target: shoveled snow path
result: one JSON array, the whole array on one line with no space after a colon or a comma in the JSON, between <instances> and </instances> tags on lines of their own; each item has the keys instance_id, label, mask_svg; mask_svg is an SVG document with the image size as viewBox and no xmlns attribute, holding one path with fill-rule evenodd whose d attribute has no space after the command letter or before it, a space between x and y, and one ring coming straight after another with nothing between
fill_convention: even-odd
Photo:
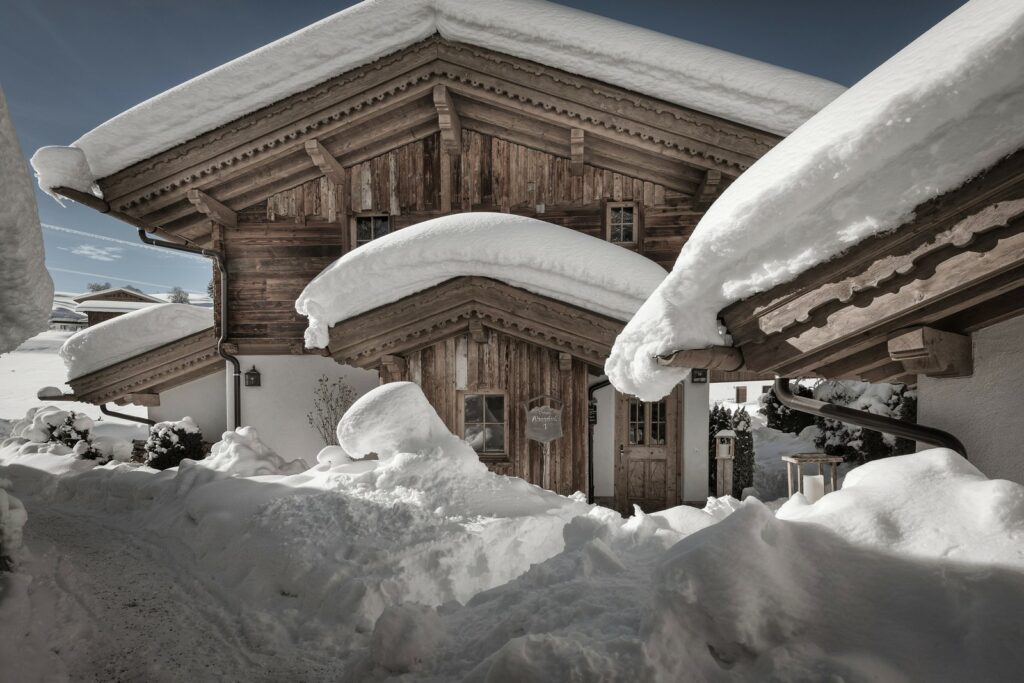
<instances>
[{"instance_id":1,"label":"shoveled snow path","mask_svg":"<svg viewBox=\"0 0 1024 683\"><path fill-rule=\"evenodd\" d=\"M26 641L18 656L34 657L24 673L41 675L40 680L107 681L311 681L343 679L343 674L335 663L313 660L293 650L286 653L258 652L246 641L244 618L233 612L209 587L182 567L184 561L161 545L125 528L116 527L108 517L85 515L81 509L29 502L25 541L32 557L20 567L20 573L33 575L28 590L31 614Z\"/></svg>"}]
</instances>

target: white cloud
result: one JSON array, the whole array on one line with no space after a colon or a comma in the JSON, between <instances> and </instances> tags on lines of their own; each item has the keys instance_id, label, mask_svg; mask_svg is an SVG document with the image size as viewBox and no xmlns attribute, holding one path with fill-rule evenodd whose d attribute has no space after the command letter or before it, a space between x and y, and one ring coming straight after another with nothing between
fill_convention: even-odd
<instances>
[{"instance_id":1,"label":"white cloud","mask_svg":"<svg viewBox=\"0 0 1024 683\"><path fill-rule=\"evenodd\" d=\"M106 262L114 261L122 258L124 250L122 247L99 247L85 244L81 244L73 248L68 248L60 247L64 250L69 251L73 254L94 260Z\"/></svg>"}]
</instances>

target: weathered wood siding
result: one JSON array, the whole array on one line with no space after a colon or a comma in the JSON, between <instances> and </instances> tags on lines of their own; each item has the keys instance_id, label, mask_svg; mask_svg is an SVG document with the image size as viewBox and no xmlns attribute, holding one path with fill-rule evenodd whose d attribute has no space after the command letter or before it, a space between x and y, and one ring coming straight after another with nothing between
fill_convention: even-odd
<instances>
[{"instance_id":1,"label":"weathered wood siding","mask_svg":"<svg viewBox=\"0 0 1024 683\"><path fill-rule=\"evenodd\" d=\"M350 216L362 213L389 213L394 230L442 215L442 207L450 205L452 211L500 211L536 217L603 239L605 235L605 204L610 201L637 201L640 237L637 250L669 269L703 212L692 207L692 198L648 181L584 165L582 175L571 175L570 160L470 130L463 130L462 154L453 157L442 151L437 133L345 169L346 181L341 187L322 176L275 195L238 213L238 228L224 228L223 236L231 277L230 294L231 340L242 342L250 338L278 346L300 341L305 320L294 313L294 301L306 283L332 261L351 248ZM449 180L443 179L442 163L451 164Z\"/></svg>"},{"instance_id":2,"label":"weathered wood siding","mask_svg":"<svg viewBox=\"0 0 1024 683\"><path fill-rule=\"evenodd\" d=\"M387 377L392 381L402 379L417 382L452 433L461 434L462 393L504 393L506 405L506 429L507 451L505 458L483 457L492 472L517 476L564 495L587 490L587 365L574 358L568 370L559 370L559 352L487 329L487 342L474 342L468 334L457 335L406 355L404 373ZM526 438L524 402L541 394L547 394L563 400L563 437L550 442L546 457L544 445Z\"/></svg>"}]
</instances>

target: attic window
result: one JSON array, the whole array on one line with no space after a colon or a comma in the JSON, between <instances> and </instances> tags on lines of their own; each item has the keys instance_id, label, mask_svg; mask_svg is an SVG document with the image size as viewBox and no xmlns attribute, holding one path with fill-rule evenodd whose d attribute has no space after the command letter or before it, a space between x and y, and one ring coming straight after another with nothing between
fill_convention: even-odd
<instances>
[{"instance_id":1,"label":"attic window","mask_svg":"<svg viewBox=\"0 0 1024 683\"><path fill-rule=\"evenodd\" d=\"M631 202L614 202L607 205L606 223L607 227L607 237L610 242L624 244L635 244L637 232L637 218L636 205Z\"/></svg>"},{"instance_id":2,"label":"attic window","mask_svg":"<svg viewBox=\"0 0 1024 683\"><path fill-rule=\"evenodd\" d=\"M354 238L353 242L355 247L359 247L387 234L390 232L390 215L362 215L354 217Z\"/></svg>"}]
</instances>

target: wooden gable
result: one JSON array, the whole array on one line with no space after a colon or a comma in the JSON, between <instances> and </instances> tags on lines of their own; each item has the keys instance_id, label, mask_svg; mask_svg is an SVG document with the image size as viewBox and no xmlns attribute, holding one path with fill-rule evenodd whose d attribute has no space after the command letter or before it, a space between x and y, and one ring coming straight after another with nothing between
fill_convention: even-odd
<instances>
[{"instance_id":1,"label":"wooden gable","mask_svg":"<svg viewBox=\"0 0 1024 683\"><path fill-rule=\"evenodd\" d=\"M330 329L329 354L339 362L366 368L380 367L383 357L407 353L464 333L479 335L483 328L496 330L511 338L518 338L579 360L592 367L600 368L624 323L492 279L479 277L459 277L337 324Z\"/></svg>"},{"instance_id":2,"label":"wooden gable","mask_svg":"<svg viewBox=\"0 0 1024 683\"><path fill-rule=\"evenodd\" d=\"M838 258L811 269L795 280L727 307L721 313L748 370L797 377L855 378L870 382L899 381L915 382L914 373L930 367L939 375L959 371L937 357L922 365L922 358L940 337L942 347L962 357L962 344L956 337L1024 313L1024 151L1017 152L961 187L918 207L914 219L895 231L867 239ZM958 361L960 368L969 367L969 358Z\"/></svg>"}]
</instances>

